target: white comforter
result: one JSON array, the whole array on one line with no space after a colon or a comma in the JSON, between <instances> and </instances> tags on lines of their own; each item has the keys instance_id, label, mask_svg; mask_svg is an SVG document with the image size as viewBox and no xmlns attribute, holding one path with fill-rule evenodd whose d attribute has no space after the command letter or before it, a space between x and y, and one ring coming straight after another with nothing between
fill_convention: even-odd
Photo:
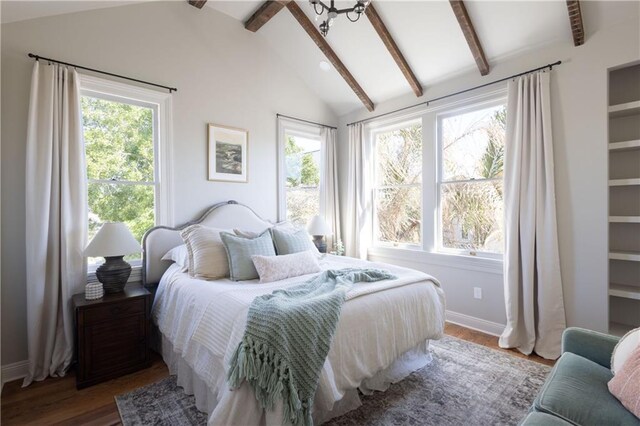
<instances>
[{"instance_id":1,"label":"white comforter","mask_svg":"<svg viewBox=\"0 0 640 426\"><path fill-rule=\"evenodd\" d=\"M369 267L385 269L397 275L399 279L357 284L348 293L334 338L322 372L314 404L314 413L323 413L319 417L324 420L336 413L334 404L342 399L347 391L357 388L365 380L391 365L399 356L429 339L438 339L443 335L445 311L443 292L435 278L421 272L385 264L368 262L345 257L327 256L321 262L322 269L339 269L349 267ZM226 279L213 282L193 279L173 265L165 274L160 283L153 307L153 318L164 337L172 343L173 348L209 388L210 396L218 402L209 414L209 424L241 425L281 423L281 412L265 413L260 409L247 383L232 392L226 384L226 370L230 357L242 338L249 306L255 297L283 288L303 282L312 275L263 284L252 281L237 283Z\"/></svg>"}]
</instances>

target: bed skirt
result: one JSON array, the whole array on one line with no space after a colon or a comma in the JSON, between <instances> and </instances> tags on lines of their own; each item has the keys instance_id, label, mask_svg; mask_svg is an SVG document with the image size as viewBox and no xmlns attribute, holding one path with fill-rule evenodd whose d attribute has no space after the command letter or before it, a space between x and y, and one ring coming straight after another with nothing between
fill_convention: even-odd
<instances>
[{"instance_id":1,"label":"bed skirt","mask_svg":"<svg viewBox=\"0 0 640 426\"><path fill-rule=\"evenodd\" d=\"M368 395L376 391L385 391L390 385L407 377L410 373L427 365L433 360L429 348L429 341L427 340L406 352L398 358L388 367L380 371L372 377L363 380L357 388L346 391L339 400L332 402L330 410L327 403L321 404L315 401L313 414L314 424L318 425L332 418L337 417L357 408L362 404L358 393L358 389L364 394ZM195 371L190 362L174 349L173 343L155 328L157 333L154 337L154 347L162 356L171 374L177 376L177 384L189 395L194 395L197 408L201 411L209 413L209 424L214 425L218 423L212 414L219 402L219 391L209 388L206 383ZM265 411L260 423L264 425L283 425L281 416L282 410L281 404L272 411ZM322 405L326 408L317 408ZM248 386L245 381L244 386Z\"/></svg>"}]
</instances>

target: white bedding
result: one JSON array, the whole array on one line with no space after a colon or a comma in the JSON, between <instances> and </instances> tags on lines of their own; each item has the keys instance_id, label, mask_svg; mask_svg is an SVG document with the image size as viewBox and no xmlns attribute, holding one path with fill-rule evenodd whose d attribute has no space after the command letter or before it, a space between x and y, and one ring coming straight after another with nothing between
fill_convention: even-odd
<instances>
[{"instance_id":1,"label":"white bedding","mask_svg":"<svg viewBox=\"0 0 640 426\"><path fill-rule=\"evenodd\" d=\"M331 347L323 368L314 404L314 421L319 422L340 414L337 403L350 391L358 387L382 370L391 366L397 358L411 350L423 346L427 340L441 338L444 327L444 295L436 280L428 275L414 270L342 257L325 256L320 263L322 269L339 269L347 267L370 267L386 269L399 277L395 280L356 284L348 293ZM314 275L303 276L265 284L258 284L257 280L239 283L228 280L204 281L191 278L174 265L163 275L154 302L153 317L164 339L169 341L173 350L207 386L209 402L209 424L241 425L262 424L282 424L279 411L265 413L260 409L247 383L232 392L226 384L226 369L230 357L242 338L248 308L252 300L257 296L303 282Z\"/></svg>"}]
</instances>

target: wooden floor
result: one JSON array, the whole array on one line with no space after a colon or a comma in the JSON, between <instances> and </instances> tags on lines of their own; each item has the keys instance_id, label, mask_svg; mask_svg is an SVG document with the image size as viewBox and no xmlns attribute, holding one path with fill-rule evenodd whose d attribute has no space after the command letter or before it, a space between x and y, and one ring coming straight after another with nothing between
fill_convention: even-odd
<instances>
[{"instance_id":1,"label":"wooden floor","mask_svg":"<svg viewBox=\"0 0 640 426\"><path fill-rule=\"evenodd\" d=\"M120 419L113 396L125 393L160 380L168 375L168 369L157 354L150 368L113 380L81 390L76 390L74 372L63 378L51 378L44 381L35 383L25 389L21 388L21 380L5 384L1 398L1 412L0 423L5 426L10 425L120 425ZM445 332L449 335L508 353L512 355L533 360L548 365L553 365L553 361L546 360L534 355L527 357L516 351L499 349L497 343L497 337L448 323Z\"/></svg>"}]
</instances>

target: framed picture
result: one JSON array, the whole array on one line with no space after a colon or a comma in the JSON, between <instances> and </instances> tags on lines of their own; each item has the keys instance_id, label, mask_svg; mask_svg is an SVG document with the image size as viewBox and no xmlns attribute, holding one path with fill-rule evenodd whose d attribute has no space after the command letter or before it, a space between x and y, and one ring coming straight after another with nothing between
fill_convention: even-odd
<instances>
[{"instance_id":1,"label":"framed picture","mask_svg":"<svg viewBox=\"0 0 640 426\"><path fill-rule=\"evenodd\" d=\"M248 156L247 148L248 140L248 132L244 130L213 124L208 124L208 179L217 181L238 182L247 183Z\"/></svg>"}]
</instances>

